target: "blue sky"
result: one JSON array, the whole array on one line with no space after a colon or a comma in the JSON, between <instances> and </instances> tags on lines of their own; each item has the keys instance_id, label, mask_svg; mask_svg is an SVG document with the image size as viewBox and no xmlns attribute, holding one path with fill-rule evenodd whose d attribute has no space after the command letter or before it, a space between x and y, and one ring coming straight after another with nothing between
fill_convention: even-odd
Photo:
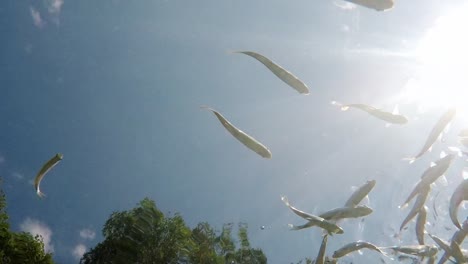
<instances>
[{"instance_id":1,"label":"blue sky","mask_svg":"<svg viewBox=\"0 0 468 264\"><path fill-rule=\"evenodd\" d=\"M465 1L397 1L394 8L386 12L378 12L337 0L315 1L178 1L174 0L110 1L31 1L6 0L0 4L0 122L2 129L0 136L0 174L3 178L11 224L15 230L48 230L48 243L57 263L77 263L72 251L92 247L102 239L100 232L105 221L113 211L130 209L144 197L152 198L163 212L179 212L191 227L202 220L220 228L224 222L248 222L252 244L263 249L271 263L288 263L306 257L315 257L321 241L319 230L288 231L287 223L303 223L280 200L280 195L287 195L291 203L301 209L315 213L341 206L351 193L351 186L357 186L369 179L377 179L377 185L369 197L374 214L366 218L362 232L355 228L359 221L344 222L345 234L329 239L328 253L357 238L388 246L395 243L390 227L397 228L408 212L398 208L422 173L447 145L456 145L456 135L467 121L466 116L457 117L446 136L447 144L436 143L432 151L410 166L401 159L418 153L432 127L446 109L440 106L421 107L421 101L401 97L410 77L422 68L416 53L420 42L438 19L465 5ZM214 107L233 123L268 146L273 154L272 160L265 160L243 146L227 133L212 114L198 108L205 104ZM265 55L291 71L309 85L310 96L300 95L277 78L260 63L243 54L230 54L234 50L253 50ZM343 113L329 103L333 100L348 103L365 103L391 111L397 103L401 112L411 118L408 125L385 127L385 123L356 110ZM435 186L443 215L446 201L462 178L463 159L458 159L447 174L448 184ZM63 161L46 176L40 188L48 198L39 200L30 182L42 164L58 152L65 154ZM444 216L433 228L435 234L448 240L453 231L444 231L450 220ZM371 253L347 257L355 260L378 259L378 255ZM416 243L411 223L403 242ZM467 215L461 210L460 219Z\"/></svg>"}]
</instances>

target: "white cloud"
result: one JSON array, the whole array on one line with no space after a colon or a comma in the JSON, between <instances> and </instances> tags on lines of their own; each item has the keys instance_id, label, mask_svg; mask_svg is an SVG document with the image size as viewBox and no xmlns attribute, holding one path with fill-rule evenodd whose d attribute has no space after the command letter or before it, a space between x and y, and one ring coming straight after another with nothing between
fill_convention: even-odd
<instances>
[{"instance_id":1,"label":"white cloud","mask_svg":"<svg viewBox=\"0 0 468 264\"><path fill-rule=\"evenodd\" d=\"M44 23L39 12L34 7L30 6L30 12L33 19L33 22L36 27L41 28L44 26Z\"/></svg>"},{"instance_id":2,"label":"white cloud","mask_svg":"<svg viewBox=\"0 0 468 264\"><path fill-rule=\"evenodd\" d=\"M340 1L333 1L333 4L337 7L343 10L352 10L356 8L356 5L350 2Z\"/></svg>"},{"instance_id":3,"label":"white cloud","mask_svg":"<svg viewBox=\"0 0 468 264\"><path fill-rule=\"evenodd\" d=\"M86 246L83 244L80 244L76 245L72 251L72 255L77 259L79 260L84 254L86 251Z\"/></svg>"},{"instance_id":4,"label":"white cloud","mask_svg":"<svg viewBox=\"0 0 468 264\"><path fill-rule=\"evenodd\" d=\"M31 233L33 236L37 235L41 235L44 245L44 250L47 252L54 252L54 247L51 243L52 230L46 225L37 220L29 218L27 218L20 224L20 228L22 231Z\"/></svg>"},{"instance_id":5,"label":"white cloud","mask_svg":"<svg viewBox=\"0 0 468 264\"><path fill-rule=\"evenodd\" d=\"M64 4L63 0L49 0L48 11L52 14L56 14L60 13L62 5Z\"/></svg>"},{"instance_id":6,"label":"white cloud","mask_svg":"<svg viewBox=\"0 0 468 264\"><path fill-rule=\"evenodd\" d=\"M80 230L80 237L84 239L94 240L92 239L94 239L96 234L95 233L93 230L85 228L85 229Z\"/></svg>"}]
</instances>

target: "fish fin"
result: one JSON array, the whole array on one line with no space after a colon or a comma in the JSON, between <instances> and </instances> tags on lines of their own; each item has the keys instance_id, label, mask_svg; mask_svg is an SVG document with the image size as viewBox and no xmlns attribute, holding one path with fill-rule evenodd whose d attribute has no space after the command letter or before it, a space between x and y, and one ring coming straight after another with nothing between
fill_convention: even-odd
<instances>
[{"instance_id":1,"label":"fish fin","mask_svg":"<svg viewBox=\"0 0 468 264\"><path fill-rule=\"evenodd\" d=\"M200 109L204 109L212 111L216 111L214 109L206 105L200 105Z\"/></svg>"},{"instance_id":2,"label":"fish fin","mask_svg":"<svg viewBox=\"0 0 468 264\"><path fill-rule=\"evenodd\" d=\"M47 196L38 189L36 193L37 193L38 197L42 199L46 197Z\"/></svg>"},{"instance_id":3,"label":"fish fin","mask_svg":"<svg viewBox=\"0 0 468 264\"><path fill-rule=\"evenodd\" d=\"M290 206L288 199L286 196L281 196L281 200L287 205L285 206Z\"/></svg>"},{"instance_id":4,"label":"fish fin","mask_svg":"<svg viewBox=\"0 0 468 264\"><path fill-rule=\"evenodd\" d=\"M363 255L363 254L362 250L358 250L359 255Z\"/></svg>"},{"instance_id":5,"label":"fish fin","mask_svg":"<svg viewBox=\"0 0 468 264\"><path fill-rule=\"evenodd\" d=\"M409 161L409 164L411 164L415 162L416 158L414 157L408 157L401 159L404 161Z\"/></svg>"},{"instance_id":6,"label":"fish fin","mask_svg":"<svg viewBox=\"0 0 468 264\"><path fill-rule=\"evenodd\" d=\"M447 157L447 153L445 151L441 151L440 155L438 156L441 158L445 157L446 155Z\"/></svg>"},{"instance_id":7,"label":"fish fin","mask_svg":"<svg viewBox=\"0 0 468 264\"><path fill-rule=\"evenodd\" d=\"M227 49L226 52L226 54L231 54L240 53L238 51L231 49Z\"/></svg>"}]
</instances>

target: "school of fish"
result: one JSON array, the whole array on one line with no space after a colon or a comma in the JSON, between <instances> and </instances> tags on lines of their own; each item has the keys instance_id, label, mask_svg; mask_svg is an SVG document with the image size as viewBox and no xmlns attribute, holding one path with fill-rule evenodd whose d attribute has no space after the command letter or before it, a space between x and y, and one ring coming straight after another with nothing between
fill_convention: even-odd
<instances>
[{"instance_id":1,"label":"school of fish","mask_svg":"<svg viewBox=\"0 0 468 264\"><path fill-rule=\"evenodd\" d=\"M451 239L447 241L425 230L429 208L426 204L433 185L440 177L444 177L457 155L442 153L440 159L434 161L422 174L419 181L415 183L413 190L399 208L406 208L413 199L416 199L406 218L401 223L398 236L405 230L407 225L416 217L415 236L419 244L414 245L386 246L378 246L370 242L360 240L356 241L351 241L339 248L334 250L331 256L327 256L326 250L329 237L337 238L346 231L338 224L346 219L363 218L373 213L373 209L366 205L360 205L368 196L376 184L376 180L369 180L356 189L342 207L334 208L316 215L302 211L291 205L286 196L280 198L288 208L295 214L306 221L303 225L288 224L291 230L300 230L312 227L323 229L322 241L317 256L312 262L316 264L331 263L338 263L339 259L345 256L365 249L376 252L387 258L403 261L408 259L421 263L426 259L428 263L435 263L438 253L442 253L439 264L449 261L453 263L468 263L468 252L460 246L468 233L468 218L461 223L457 216L461 202L468 200L468 179L463 180L453 192L449 202L449 216L456 229ZM233 54L243 54L253 58L261 63L277 77L300 94L309 95L309 87L292 73L276 63L266 56L254 51L234 51ZM201 108L212 112L227 131L246 147L265 159L272 159L272 154L270 149L253 137L244 132L230 122L218 111L208 106L201 106ZM373 106L359 103L343 104L332 100L332 104L338 106L343 112L353 108L358 109L389 124L403 125L408 123L409 117L399 114L397 110L388 112ZM413 162L431 150L432 146L440 139L442 133L454 118L456 113L455 108L450 108L439 117L429 134L423 146L415 156L403 159ZM46 196L40 189L40 185L45 175L63 159L63 155L58 153L49 160L41 167L34 180L34 187L37 195L41 198ZM394 4L392 0L345 0L350 2L380 11L392 9ZM462 130L458 135L461 146L468 149L468 128ZM433 206L434 215L438 215ZM385 263L384 258L380 258L381 262ZM425 239L426 234L431 240ZM262 231L266 228L262 226Z\"/></svg>"}]
</instances>

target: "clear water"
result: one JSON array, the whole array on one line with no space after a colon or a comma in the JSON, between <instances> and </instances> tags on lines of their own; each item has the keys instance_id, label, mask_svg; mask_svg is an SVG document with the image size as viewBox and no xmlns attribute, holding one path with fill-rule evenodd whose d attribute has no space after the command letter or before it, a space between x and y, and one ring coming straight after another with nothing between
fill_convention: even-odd
<instances>
[{"instance_id":1,"label":"clear water","mask_svg":"<svg viewBox=\"0 0 468 264\"><path fill-rule=\"evenodd\" d=\"M252 246L261 248L268 258L268 263L291 263L307 257L316 258L323 231L317 228L290 232L288 225L305 223L281 202L280 197L285 194L295 207L314 214L342 206L352 192L352 188L372 179L378 181L367 202L375 211L363 220L347 220L341 224L345 232L328 239L327 256L342 245L360 239L384 246L415 244L414 222L410 222L401 242L392 237L410 209L398 209L428 165L450 146L459 146L457 135L468 121L464 109L460 110L443 139L435 143L432 150L411 165L401 159L417 154L434 125L449 105L463 99L467 81L465 74L467 53L459 43L467 43L466 21L456 15L467 8L466 1L444 1L430 0L396 1L392 9L382 12L339 0L305 1L260 0L256 1L204 1L152 0L130 1L53 0L27 1L5 0L0 5L0 155L0 174L3 179L12 229L42 233L48 251L53 252L56 263L78 263L80 253L102 241L101 228L113 211L131 209L145 197L152 198L162 212L179 212L191 228L203 220L218 228L229 222L247 222ZM447 182L437 181L428 199L428 231L448 241L456 229L448 216L448 199L461 180L465 159L458 157L446 174ZM266 145L272 152L272 159L264 159L234 139L210 112L200 109L199 105L208 105L218 110L231 122ZM310 95L301 95L270 72L264 65L245 55L230 53L237 50L251 50L263 54L299 77L310 89ZM356 109L343 112L330 101L367 104L392 112L397 104L400 112L409 118L408 124L387 126L385 122ZM47 196L41 200L37 196L31 183L42 164L59 151L65 158L42 180L41 189ZM382 257L374 252L364 251L344 257L342 263L375 263ZM464 219L468 213L461 207L458 219ZM434 220L433 200L440 216Z\"/></svg>"}]
</instances>

